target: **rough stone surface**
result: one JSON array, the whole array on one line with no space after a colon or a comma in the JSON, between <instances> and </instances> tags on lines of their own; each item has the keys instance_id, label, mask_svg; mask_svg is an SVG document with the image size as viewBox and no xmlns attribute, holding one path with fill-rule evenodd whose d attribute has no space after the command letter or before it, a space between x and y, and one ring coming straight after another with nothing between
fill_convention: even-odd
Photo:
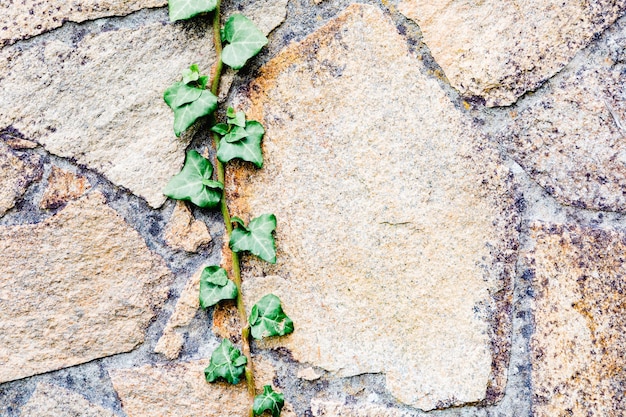
<instances>
[{"instance_id":1,"label":"rough stone surface","mask_svg":"<svg viewBox=\"0 0 626 417\"><path fill-rule=\"evenodd\" d=\"M0 227L0 317L0 382L13 380L86 362L101 357L131 350L143 341L146 327L166 295L170 273L161 258L151 253L142 238L124 222L120 216L106 205L101 194L94 192L79 200L71 202L58 214L38 224Z\"/></svg>"},{"instance_id":2,"label":"rough stone surface","mask_svg":"<svg viewBox=\"0 0 626 417\"><path fill-rule=\"evenodd\" d=\"M164 354L169 359L174 359L178 357L183 346L184 341L183 334L184 328L190 324L199 308L199 296L200 278L204 265L189 279L178 299L174 312L168 321L162 335L155 348L155 352Z\"/></svg>"},{"instance_id":3,"label":"rough stone surface","mask_svg":"<svg viewBox=\"0 0 626 417\"><path fill-rule=\"evenodd\" d=\"M36 389L26 404L21 410L20 417L115 417L114 413L91 403L80 395L55 385L44 383L39 383Z\"/></svg>"},{"instance_id":4,"label":"rough stone surface","mask_svg":"<svg viewBox=\"0 0 626 417\"><path fill-rule=\"evenodd\" d=\"M48 180L48 184L39 206L44 209L52 209L57 208L65 204L69 201L77 198L84 194L90 187L90 185L86 178L76 175L69 171L53 166Z\"/></svg>"},{"instance_id":5,"label":"rough stone surface","mask_svg":"<svg viewBox=\"0 0 626 417\"><path fill-rule=\"evenodd\" d=\"M534 273L533 288L535 295L534 311L536 327L531 343L533 368L534 412L536 416L622 416L626 411L626 401L623 394L626 381L624 352L626 345L624 306L626 302L624 277L626 273L626 233L569 225L558 225L535 223L531 229L531 237L535 247L525 255L527 263Z\"/></svg>"},{"instance_id":6,"label":"rough stone surface","mask_svg":"<svg viewBox=\"0 0 626 417\"><path fill-rule=\"evenodd\" d=\"M403 411L399 409L376 404L372 404L346 405L340 402L324 400L314 399L311 402L311 411L313 417L412 417L412 413Z\"/></svg>"},{"instance_id":7,"label":"rough stone surface","mask_svg":"<svg viewBox=\"0 0 626 417\"><path fill-rule=\"evenodd\" d=\"M184 250L188 252L196 252L200 246L208 244L211 240L208 228L204 222L194 219L193 215L184 202L177 202L176 206L172 213L169 223L165 232L165 239L167 244L174 249Z\"/></svg>"},{"instance_id":8,"label":"rough stone surface","mask_svg":"<svg viewBox=\"0 0 626 417\"><path fill-rule=\"evenodd\" d=\"M602 0L590 2L579 2L548 0L537 0L517 2L504 2L496 0L480 1L435 2L431 0L404 0L400 5L400 11L419 25L424 37L424 41L452 84L463 96L479 96L484 98L488 106L511 104L525 92L535 89L565 66L574 56L578 50L587 45L595 35L610 26L624 11L626 4L623 0Z\"/></svg>"},{"instance_id":9,"label":"rough stone surface","mask_svg":"<svg viewBox=\"0 0 626 417\"><path fill-rule=\"evenodd\" d=\"M566 69L552 79L537 93L522 100L508 113L508 119L498 137L507 147L510 153L538 183L562 203L578 207L602 210L626 211L626 92L622 86L626 84L626 20L622 19L600 39L580 54Z\"/></svg>"},{"instance_id":10,"label":"rough stone surface","mask_svg":"<svg viewBox=\"0 0 626 417\"><path fill-rule=\"evenodd\" d=\"M42 174L42 171L39 157L35 155L31 156L20 156L14 152L6 145L0 141L0 218L10 209L14 206L16 202L23 194L32 181L39 180Z\"/></svg>"},{"instance_id":11,"label":"rough stone surface","mask_svg":"<svg viewBox=\"0 0 626 417\"><path fill-rule=\"evenodd\" d=\"M110 374L114 387L122 402L123 409L129 417L158 416L238 417L245 417L249 408L249 399L244 381L234 386L225 382L207 383L203 371L209 363L207 359L173 364L151 365L127 369L111 370ZM255 376L260 390L263 383L271 383L275 372L271 365L255 360Z\"/></svg>"},{"instance_id":12,"label":"rough stone surface","mask_svg":"<svg viewBox=\"0 0 626 417\"><path fill-rule=\"evenodd\" d=\"M15 46L7 47L0 51L0 97L0 129L9 127L42 144L53 154L73 159L103 174L111 181L146 199L152 207L159 207L165 200L162 191L168 180L181 169L190 137L176 138L173 133L173 114L162 99L163 91L180 77L181 71L192 63L199 62L202 72L207 73L214 57L210 27L206 21L192 30L181 24L147 24L136 29L120 29L88 34L76 43L54 40L36 43L25 49ZM268 31L284 19L286 0L269 6L270 15L257 13L270 2L249 3L239 12L255 11L260 24Z\"/></svg>"},{"instance_id":13,"label":"rough stone surface","mask_svg":"<svg viewBox=\"0 0 626 417\"><path fill-rule=\"evenodd\" d=\"M248 307L269 291L282 297L286 311L297 324L296 333L261 346L287 346L296 360L324 368L340 376L385 372L388 390L402 402L427 410L498 398L506 379L509 283L517 237L509 174L491 145L479 135L449 100L435 81L425 77L391 22L374 6L350 5L346 12L299 44L287 48L260 70L260 75L247 89L249 96L240 98L251 119L261 120L267 130L264 142L265 165L261 171L244 164L230 171L227 187L234 214L248 219L270 211L277 215L278 263L274 266L244 256L244 293ZM381 67L371 62L386 62Z\"/></svg>"},{"instance_id":14,"label":"rough stone surface","mask_svg":"<svg viewBox=\"0 0 626 417\"><path fill-rule=\"evenodd\" d=\"M48 0L44 1L36 0L16 1L8 0L0 3L0 48L15 41L28 38L33 36L61 26L65 21L81 22L106 16L125 15L143 8L167 6L167 0L75 0L70 1L60 0Z\"/></svg>"}]
</instances>

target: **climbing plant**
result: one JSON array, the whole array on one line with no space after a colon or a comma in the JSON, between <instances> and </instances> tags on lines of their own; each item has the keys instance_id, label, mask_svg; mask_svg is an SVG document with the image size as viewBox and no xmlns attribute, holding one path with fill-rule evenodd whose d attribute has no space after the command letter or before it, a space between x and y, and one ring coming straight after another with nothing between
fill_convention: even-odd
<instances>
[{"instance_id":1,"label":"climbing plant","mask_svg":"<svg viewBox=\"0 0 626 417\"><path fill-rule=\"evenodd\" d=\"M276 247L273 233L276 228L276 217L272 214L263 214L249 221L247 225L238 217L231 217L224 192L225 164L235 159L246 161L262 169L263 159L261 144L265 131L261 123L248 119L244 113L228 106L225 121L218 124L215 115L219 106L218 93L223 64L235 70L240 69L266 45L268 40L252 21L240 14L232 14L221 28L220 0L169 0L169 14L171 22L206 16L211 17L214 44L217 57L212 78L201 74L197 63L182 71L182 80L176 82L164 92L164 100L174 113L174 133L178 137L200 118L209 117L216 157L214 164L195 150L188 151L182 170L170 180L163 192L172 199L188 201L202 208L220 207L232 256L232 276L221 266L207 266L201 273L199 299L201 308L209 308L224 300L235 299L241 322L241 349L225 338L211 356L210 365L204 370L207 382L223 380L236 385L244 377L250 396L250 417L269 412L274 417L279 417L285 400L283 394L274 391L270 385L265 385L262 393L256 393L250 348L250 337L258 339L289 334L294 330L293 322L284 312L279 298L272 294L265 295L251 309L251 315L247 317L241 291L240 252L249 252L263 260L272 263L276 263Z\"/></svg>"}]
</instances>

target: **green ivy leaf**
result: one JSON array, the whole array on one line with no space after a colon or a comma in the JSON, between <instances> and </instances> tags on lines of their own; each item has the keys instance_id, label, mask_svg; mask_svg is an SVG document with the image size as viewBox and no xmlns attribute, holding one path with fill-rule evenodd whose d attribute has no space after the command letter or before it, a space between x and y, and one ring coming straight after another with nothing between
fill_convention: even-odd
<instances>
[{"instance_id":1,"label":"green ivy leaf","mask_svg":"<svg viewBox=\"0 0 626 417\"><path fill-rule=\"evenodd\" d=\"M194 82L198 80L200 76L199 72L199 68L197 64L192 64L189 69L186 69L182 71L183 81L183 83L188 84L192 82Z\"/></svg>"},{"instance_id":2,"label":"green ivy leaf","mask_svg":"<svg viewBox=\"0 0 626 417\"><path fill-rule=\"evenodd\" d=\"M238 293L236 285L227 277L227 272L222 268L218 266L207 266L202 272L200 279L200 292L199 299L201 308L207 308L216 304L221 300L230 299L235 299Z\"/></svg>"},{"instance_id":3,"label":"green ivy leaf","mask_svg":"<svg viewBox=\"0 0 626 417\"><path fill-rule=\"evenodd\" d=\"M263 393L255 396L253 404L253 411L255 416L261 415L266 411L270 411L273 417L279 417L284 404L284 396L282 393L274 392L271 386L265 384Z\"/></svg>"},{"instance_id":4,"label":"green ivy leaf","mask_svg":"<svg viewBox=\"0 0 626 417\"><path fill-rule=\"evenodd\" d=\"M252 336L256 339L261 339L265 337L281 336L294 332L294 323L284 312L281 305L280 299L276 296L272 294L268 294L263 297L252 308L249 320Z\"/></svg>"},{"instance_id":5,"label":"green ivy leaf","mask_svg":"<svg viewBox=\"0 0 626 417\"><path fill-rule=\"evenodd\" d=\"M248 136L248 134L244 127L237 126L233 126L231 130L225 135L223 139L228 142L230 143L235 142ZM245 123L244 121L244 125L245 127Z\"/></svg>"},{"instance_id":6,"label":"green ivy leaf","mask_svg":"<svg viewBox=\"0 0 626 417\"><path fill-rule=\"evenodd\" d=\"M184 166L180 173L176 174L168 183L163 192L168 197L178 200L187 200L200 207L206 208L216 206L220 202L223 186L224 185L211 179L213 168L210 162L193 149L187 152Z\"/></svg>"},{"instance_id":7,"label":"green ivy leaf","mask_svg":"<svg viewBox=\"0 0 626 417\"><path fill-rule=\"evenodd\" d=\"M175 118L174 123L174 131L177 137L192 125L195 121L201 117L206 116L212 113L216 110L218 102L218 98L208 90L202 90L201 95L194 101L173 109Z\"/></svg>"},{"instance_id":8,"label":"green ivy leaf","mask_svg":"<svg viewBox=\"0 0 626 417\"><path fill-rule=\"evenodd\" d=\"M212 131L221 135L226 135L229 131L229 125L228 125L224 123L218 123L211 128Z\"/></svg>"},{"instance_id":9,"label":"green ivy leaf","mask_svg":"<svg viewBox=\"0 0 626 417\"><path fill-rule=\"evenodd\" d=\"M177 82L166 90L163 97L165 102L172 110L176 111L177 108L181 106L197 100L202 94L203 90L186 84L182 82Z\"/></svg>"},{"instance_id":10,"label":"green ivy leaf","mask_svg":"<svg viewBox=\"0 0 626 417\"><path fill-rule=\"evenodd\" d=\"M229 107L227 111L228 124L231 125L235 125L240 127L245 128L246 118L245 114L243 111L235 112L235 110L231 107Z\"/></svg>"},{"instance_id":11,"label":"green ivy leaf","mask_svg":"<svg viewBox=\"0 0 626 417\"><path fill-rule=\"evenodd\" d=\"M240 350L235 347L228 339L224 339L220 345L212 354L209 366L204 370L207 382L215 382L218 378L222 378L232 384L237 384L245 370L245 365L247 362L247 358L241 354Z\"/></svg>"},{"instance_id":12,"label":"green ivy leaf","mask_svg":"<svg viewBox=\"0 0 626 417\"><path fill-rule=\"evenodd\" d=\"M199 14L213 11L217 4L216 0L168 0L170 22L181 20L185 20L193 17Z\"/></svg>"},{"instance_id":13,"label":"green ivy leaf","mask_svg":"<svg viewBox=\"0 0 626 417\"><path fill-rule=\"evenodd\" d=\"M236 70L242 68L248 60L257 54L268 41L262 32L256 27L252 21L240 14L233 14L227 21L224 26L222 40L230 43L223 48L222 57L222 61L227 65Z\"/></svg>"},{"instance_id":14,"label":"green ivy leaf","mask_svg":"<svg viewBox=\"0 0 626 417\"><path fill-rule=\"evenodd\" d=\"M263 126L259 123L255 121L247 121L245 129L246 137L235 142L221 141L218 148L217 157L222 163L226 163L233 159L238 158L245 161L251 162L259 168L263 166L263 158L261 144L262 139L265 132Z\"/></svg>"},{"instance_id":15,"label":"green ivy leaf","mask_svg":"<svg viewBox=\"0 0 626 417\"><path fill-rule=\"evenodd\" d=\"M247 251L270 263L276 263L276 251L274 238L272 234L276 227L276 217L272 214L264 214L251 220L247 228L240 225L232 231L229 244L232 250L236 252Z\"/></svg>"}]
</instances>

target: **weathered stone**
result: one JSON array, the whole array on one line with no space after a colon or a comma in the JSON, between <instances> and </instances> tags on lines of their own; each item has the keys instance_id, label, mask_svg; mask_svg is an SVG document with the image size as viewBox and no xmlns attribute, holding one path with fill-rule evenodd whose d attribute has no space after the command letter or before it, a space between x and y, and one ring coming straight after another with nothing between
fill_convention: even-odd
<instances>
[{"instance_id":1,"label":"weathered stone","mask_svg":"<svg viewBox=\"0 0 626 417\"><path fill-rule=\"evenodd\" d=\"M184 339L182 333L185 327L190 324L199 308L199 294L200 278L204 265L190 278L178 299L175 309L166 326L155 348L155 352L164 354L169 359L174 359L178 357L183 346Z\"/></svg>"},{"instance_id":2,"label":"weathered stone","mask_svg":"<svg viewBox=\"0 0 626 417\"><path fill-rule=\"evenodd\" d=\"M198 21L195 29L190 31L188 25L153 23L134 29L121 29L88 34L75 45L57 40L36 43L28 48L6 47L0 53L0 97L0 129L9 125L43 145L53 154L71 158L103 174L111 181L146 199L152 207L158 207L166 200L161 191L172 176L181 169L190 137L176 138L173 133L173 114L162 99L163 91L180 77L181 70L198 61L203 73L209 73L209 65L215 60L209 21ZM284 18L286 0L267 8L274 14L265 16L261 20L267 32ZM264 1L244 5L242 12L259 9L270 2Z\"/></svg>"},{"instance_id":3,"label":"weathered stone","mask_svg":"<svg viewBox=\"0 0 626 417\"><path fill-rule=\"evenodd\" d=\"M626 250L626 235L620 232L567 225L537 224L531 226L531 238L535 247L525 254L527 265L534 273L533 281L535 331L531 339L532 362L533 409L536 416L621 416L626 408L626 401L623 394L626 383L624 352L626 348L626 319L624 315L626 265L624 261Z\"/></svg>"},{"instance_id":4,"label":"weathered stone","mask_svg":"<svg viewBox=\"0 0 626 417\"><path fill-rule=\"evenodd\" d=\"M602 0L590 2L577 2L549 0L537 0L518 2L504 2L496 0L481 1L436 2L429 0L404 0L399 7L401 12L418 23L423 34L425 43L453 86L464 96L479 96L484 98L488 106L509 105L526 92L535 89L565 66L581 48L587 45L594 37L612 24L624 11L626 4L624 0Z\"/></svg>"},{"instance_id":5,"label":"weathered stone","mask_svg":"<svg viewBox=\"0 0 626 417\"><path fill-rule=\"evenodd\" d=\"M278 218L277 240L278 262L275 266L244 256L244 296L248 307L269 291L279 295L296 326L294 334L273 341L259 342L260 346L286 346L296 359L344 376L384 371L389 391L403 402L426 410L498 398L505 384L508 347L510 280L517 240L510 177L495 149L452 104L434 79L427 78L393 25L375 6L352 5L340 16L302 42L290 46L260 70L260 75L246 90L250 96L239 98L251 119L261 120L267 130L264 142L265 165L261 171L242 163L231 170L227 187L233 213L247 219L272 211Z\"/></svg>"},{"instance_id":6,"label":"weathered stone","mask_svg":"<svg viewBox=\"0 0 626 417\"><path fill-rule=\"evenodd\" d=\"M159 7L167 5L167 0L76 0L72 1L56 0L40 1L36 0L16 1L10 0L0 4L0 48L15 41L31 37L61 26L65 21L81 22L107 16L116 16L125 15L142 8Z\"/></svg>"},{"instance_id":7,"label":"weathered stone","mask_svg":"<svg viewBox=\"0 0 626 417\"><path fill-rule=\"evenodd\" d=\"M13 380L82 363L105 356L132 350L145 339L145 329L167 294L167 285L171 276L162 259L149 251L144 240L113 210L107 206L101 194L94 192L76 201L72 201L56 215L38 224L0 227L0 318L0 382Z\"/></svg>"},{"instance_id":8,"label":"weathered stone","mask_svg":"<svg viewBox=\"0 0 626 417\"><path fill-rule=\"evenodd\" d=\"M334 401L329 401L314 399L311 402L311 411L313 417L410 417L414 414L395 408L387 407L381 405L371 404L360 404L346 405L342 403Z\"/></svg>"},{"instance_id":9,"label":"weathered stone","mask_svg":"<svg viewBox=\"0 0 626 417\"><path fill-rule=\"evenodd\" d=\"M169 365L145 366L134 368L109 371L114 388L121 400L123 409L129 417L158 416L191 416L214 417L246 417L249 404L249 399L244 382L234 386L225 382L207 383L204 374L204 369L208 366L209 360L202 360Z\"/></svg>"},{"instance_id":10,"label":"weathered stone","mask_svg":"<svg viewBox=\"0 0 626 417\"><path fill-rule=\"evenodd\" d=\"M530 176L563 204L602 210L626 211L626 109L625 93L622 87L626 82L626 20L622 19L599 40L584 51L564 70L548 82L544 88L532 95L521 100L510 112L498 139L503 142L514 159L527 171Z\"/></svg>"},{"instance_id":11,"label":"weathered stone","mask_svg":"<svg viewBox=\"0 0 626 417\"><path fill-rule=\"evenodd\" d=\"M322 376L316 372L312 367L308 367L298 371L297 376L298 378L303 379L309 381L313 381L318 379Z\"/></svg>"},{"instance_id":12,"label":"weathered stone","mask_svg":"<svg viewBox=\"0 0 626 417\"><path fill-rule=\"evenodd\" d=\"M205 223L194 218L191 212L184 202L177 202L171 216L165 232L165 241L171 248L183 250L189 252L196 252L200 246L208 244L211 240L211 236Z\"/></svg>"},{"instance_id":13,"label":"weathered stone","mask_svg":"<svg viewBox=\"0 0 626 417\"><path fill-rule=\"evenodd\" d=\"M22 408L19 417L115 417L114 413L101 407L91 403L79 394L54 385L40 382L28 401Z\"/></svg>"},{"instance_id":14,"label":"weathered stone","mask_svg":"<svg viewBox=\"0 0 626 417\"><path fill-rule=\"evenodd\" d=\"M35 155L19 157L16 153L12 152L10 148L2 142L0 142L0 217L15 205L16 201L20 198L32 182L40 179L42 174L42 170L39 157Z\"/></svg>"},{"instance_id":15,"label":"weathered stone","mask_svg":"<svg viewBox=\"0 0 626 417\"><path fill-rule=\"evenodd\" d=\"M57 208L65 204L69 201L77 198L84 194L91 186L85 177L75 175L75 174L69 171L53 166L48 180L48 184L39 206L44 209L52 209Z\"/></svg>"}]
</instances>

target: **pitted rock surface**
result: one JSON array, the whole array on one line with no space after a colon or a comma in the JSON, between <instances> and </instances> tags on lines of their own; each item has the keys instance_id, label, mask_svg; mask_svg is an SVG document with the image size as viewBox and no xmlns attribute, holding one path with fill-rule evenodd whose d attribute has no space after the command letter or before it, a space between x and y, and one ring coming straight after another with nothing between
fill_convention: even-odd
<instances>
[{"instance_id":1,"label":"pitted rock surface","mask_svg":"<svg viewBox=\"0 0 626 417\"><path fill-rule=\"evenodd\" d=\"M265 164L261 171L244 164L230 171L227 187L234 214L247 219L272 211L278 218L277 240L278 262L274 267L244 256L244 293L248 307L269 291L283 298L286 312L297 324L297 332L262 346L287 346L296 360L324 368L339 376L385 372L390 393L401 401L424 410L497 399L505 385L508 342L510 283L517 237L511 178L494 148L452 104L434 79L426 78L393 25L375 6L352 5L341 15L300 43L289 46L260 70L260 76L248 87L249 96L240 99L250 118L261 121L267 129L263 144Z\"/></svg>"},{"instance_id":2,"label":"pitted rock surface","mask_svg":"<svg viewBox=\"0 0 626 417\"><path fill-rule=\"evenodd\" d=\"M167 5L167 0L73 0L69 1L61 0L48 0L44 1L38 0L8 0L0 3L0 48L15 41L31 37L61 26L65 21L81 22L101 17L125 15L142 8L159 7Z\"/></svg>"},{"instance_id":3,"label":"pitted rock surface","mask_svg":"<svg viewBox=\"0 0 626 417\"><path fill-rule=\"evenodd\" d=\"M626 2L622 0L605 0L586 2L558 1L554 0L504 1L497 0L440 2L429 0L404 0L399 7L400 11L418 24L424 36L423 40L452 85L464 96L478 96L484 98L488 106L503 106L512 104L525 92L534 90L560 70L573 58L576 53L623 14L626 8Z\"/></svg>"},{"instance_id":4,"label":"pitted rock surface","mask_svg":"<svg viewBox=\"0 0 626 417\"><path fill-rule=\"evenodd\" d=\"M522 165L532 178L563 204L597 210L626 211L626 91L623 87L626 83L626 19L620 19L603 37L577 56L575 60L536 93L519 101L510 111L503 129L498 134L499 140L504 143L511 155Z\"/></svg>"},{"instance_id":5,"label":"pitted rock surface","mask_svg":"<svg viewBox=\"0 0 626 417\"><path fill-rule=\"evenodd\" d=\"M26 405L22 409L19 417L115 417L114 413L90 402L79 394L73 392L55 385L44 383L39 383Z\"/></svg>"},{"instance_id":6,"label":"pitted rock surface","mask_svg":"<svg viewBox=\"0 0 626 417\"><path fill-rule=\"evenodd\" d=\"M624 278L625 274L626 234L621 232L568 225L558 225L535 223L530 230L534 248L525 254L526 263L533 272L534 310L536 327L531 342L533 370L532 379L535 416L544 417L561 415L578 416L619 416L624 414L626 407L623 391L626 380L623 370L626 364L623 353L626 347L624 308L626 301Z\"/></svg>"},{"instance_id":7,"label":"pitted rock surface","mask_svg":"<svg viewBox=\"0 0 626 417\"><path fill-rule=\"evenodd\" d=\"M113 210L106 205L103 196L96 191L76 201L70 202L61 212L39 224L0 227L0 336L0 382L9 381L82 363L98 358L131 350L144 341L146 327L165 298L171 274L160 257L150 252L144 240Z\"/></svg>"},{"instance_id":8,"label":"pitted rock surface","mask_svg":"<svg viewBox=\"0 0 626 417\"><path fill-rule=\"evenodd\" d=\"M13 208L17 200L21 197L32 182L40 179L42 175L42 171L40 158L35 155L20 155L13 151L6 145L0 141L0 218L10 209Z\"/></svg>"}]
</instances>

